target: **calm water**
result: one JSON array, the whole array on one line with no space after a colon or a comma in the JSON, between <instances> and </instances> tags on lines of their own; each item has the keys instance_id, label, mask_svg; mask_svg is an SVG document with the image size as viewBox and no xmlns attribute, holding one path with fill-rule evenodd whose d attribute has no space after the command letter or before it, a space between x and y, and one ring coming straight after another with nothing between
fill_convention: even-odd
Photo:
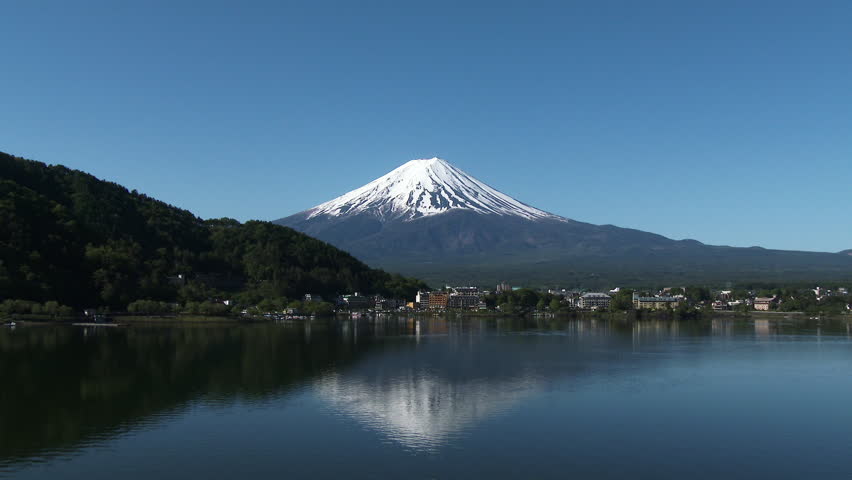
<instances>
[{"instance_id":1,"label":"calm water","mask_svg":"<svg viewBox=\"0 0 852 480\"><path fill-rule=\"evenodd\" d=\"M224 478L693 478L849 478L852 474L852 336L849 321L761 321L647 322L401 319L249 325L135 326L119 329L85 329L74 327L29 327L0 330L0 477L113 479Z\"/></svg>"}]
</instances>

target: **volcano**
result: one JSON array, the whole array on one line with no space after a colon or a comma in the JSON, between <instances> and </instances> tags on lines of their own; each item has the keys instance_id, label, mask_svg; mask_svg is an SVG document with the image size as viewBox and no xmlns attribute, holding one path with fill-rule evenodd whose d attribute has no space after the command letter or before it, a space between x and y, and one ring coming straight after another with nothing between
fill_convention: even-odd
<instances>
[{"instance_id":1,"label":"volcano","mask_svg":"<svg viewBox=\"0 0 852 480\"><path fill-rule=\"evenodd\" d=\"M707 245L695 240L677 240L638 230L579 222L532 207L491 187L441 158L411 160L374 181L332 200L275 222L323 240L349 252L370 264L440 282L454 281L488 285L500 280L524 284L643 284L664 282L757 281L795 281L852 278L852 257L833 253L770 250L757 247L743 248Z\"/></svg>"}]
</instances>

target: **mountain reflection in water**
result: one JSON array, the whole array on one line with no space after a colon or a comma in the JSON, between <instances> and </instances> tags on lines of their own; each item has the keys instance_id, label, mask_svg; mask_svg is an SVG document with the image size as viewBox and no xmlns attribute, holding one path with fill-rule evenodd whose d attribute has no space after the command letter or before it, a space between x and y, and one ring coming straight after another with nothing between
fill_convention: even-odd
<instances>
[{"instance_id":1,"label":"mountain reflection in water","mask_svg":"<svg viewBox=\"0 0 852 480\"><path fill-rule=\"evenodd\" d=\"M0 419L0 474L22 474L38 464L63 472L56 460L94 454L96 448L121 446L127 439L151 437L156 452L157 437L194 418L225 440L235 435L241 440L221 445L259 451L267 445L247 431L230 431L224 418L234 414L245 422L257 415L270 420L265 439L295 449L289 465L316 450L296 448L297 443L339 437L371 453L370 435L411 453L443 456L469 441L486 449L487 441L478 437L481 424L500 425L522 438L526 427L535 426L540 432L570 420L573 428L582 428L581 392L602 392L605 401L657 395L663 402L675 392L684 395L683 384L702 388L723 380L738 382L731 393L757 379L737 377L737 369L707 370L708 359L747 370L750 365L787 371L798 377L820 379L809 371L844 362L850 339L849 321L733 320L718 318L700 322L500 319L388 318L265 324L134 325L123 329L84 329L65 326L34 326L0 331ZM297 410L311 425L280 417ZM612 422L639 422L641 417L621 418L611 409ZM820 364L799 363L813 352L819 352ZM318 424L336 430L311 434L307 431ZM262 461L256 468L274 468L274 455ZM720 376L695 379L696 371ZM799 360L787 361L793 351Z\"/></svg>"}]
</instances>

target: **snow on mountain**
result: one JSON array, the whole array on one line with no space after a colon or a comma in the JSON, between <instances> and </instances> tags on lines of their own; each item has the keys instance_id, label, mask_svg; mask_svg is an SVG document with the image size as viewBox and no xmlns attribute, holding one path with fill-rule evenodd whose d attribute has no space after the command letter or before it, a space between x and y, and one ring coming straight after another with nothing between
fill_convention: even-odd
<instances>
[{"instance_id":1,"label":"snow on mountain","mask_svg":"<svg viewBox=\"0 0 852 480\"><path fill-rule=\"evenodd\" d=\"M539 219L564 220L563 218L532 207L498 191L439 158L412 160L383 176L357 189L306 211L307 219L325 215L333 217L364 213L386 220L408 220L440 214L453 210L467 210L479 213L521 217L532 220Z\"/></svg>"}]
</instances>

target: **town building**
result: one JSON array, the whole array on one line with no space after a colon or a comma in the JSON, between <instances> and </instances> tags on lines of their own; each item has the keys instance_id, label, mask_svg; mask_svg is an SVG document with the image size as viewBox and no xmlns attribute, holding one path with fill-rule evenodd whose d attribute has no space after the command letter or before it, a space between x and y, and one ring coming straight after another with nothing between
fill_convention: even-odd
<instances>
[{"instance_id":1,"label":"town building","mask_svg":"<svg viewBox=\"0 0 852 480\"><path fill-rule=\"evenodd\" d=\"M635 309L642 309L655 310L675 308L679 306L681 301L683 301L683 297L673 297L669 296L653 297L647 297L639 296L636 292L633 295L633 305Z\"/></svg>"},{"instance_id":2,"label":"town building","mask_svg":"<svg viewBox=\"0 0 852 480\"><path fill-rule=\"evenodd\" d=\"M754 299L753 306L755 310L763 311L767 311L777 302L776 297L758 297Z\"/></svg>"},{"instance_id":3,"label":"town building","mask_svg":"<svg viewBox=\"0 0 852 480\"><path fill-rule=\"evenodd\" d=\"M449 294L445 292L430 292L428 298L428 308L431 310L442 309L446 309L448 305Z\"/></svg>"},{"instance_id":4,"label":"town building","mask_svg":"<svg viewBox=\"0 0 852 480\"><path fill-rule=\"evenodd\" d=\"M398 310L406 304L404 300L400 299L390 298L384 298L377 295L375 305L375 310L380 311L389 311Z\"/></svg>"},{"instance_id":5,"label":"town building","mask_svg":"<svg viewBox=\"0 0 852 480\"><path fill-rule=\"evenodd\" d=\"M430 293L423 291L418 291L415 298L415 303L418 308L429 308L429 301Z\"/></svg>"},{"instance_id":6,"label":"town building","mask_svg":"<svg viewBox=\"0 0 852 480\"><path fill-rule=\"evenodd\" d=\"M579 299L578 306L583 309L598 310L609 309L611 302L611 298L608 294L594 292L590 292L582 295Z\"/></svg>"},{"instance_id":7,"label":"town building","mask_svg":"<svg viewBox=\"0 0 852 480\"><path fill-rule=\"evenodd\" d=\"M480 302L480 298L478 294L462 293L451 293L447 301L447 308L458 309L473 309L478 308Z\"/></svg>"},{"instance_id":8,"label":"town building","mask_svg":"<svg viewBox=\"0 0 852 480\"><path fill-rule=\"evenodd\" d=\"M361 296L357 291L352 295L343 295L340 300L341 306L350 310L356 310L365 309L370 307L370 301L367 297Z\"/></svg>"},{"instance_id":9,"label":"town building","mask_svg":"<svg viewBox=\"0 0 852 480\"><path fill-rule=\"evenodd\" d=\"M470 295L479 295L479 287L452 287L452 291L457 294Z\"/></svg>"},{"instance_id":10,"label":"town building","mask_svg":"<svg viewBox=\"0 0 852 480\"><path fill-rule=\"evenodd\" d=\"M719 300L712 302L712 309L715 311L723 311L730 310L730 306L728 302L720 300Z\"/></svg>"},{"instance_id":11,"label":"town building","mask_svg":"<svg viewBox=\"0 0 852 480\"><path fill-rule=\"evenodd\" d=\"M496 289L496 293L511 292L513 288L507 283L503 282L499 284L498 284Z\"/></svg>"}]
</instances>

